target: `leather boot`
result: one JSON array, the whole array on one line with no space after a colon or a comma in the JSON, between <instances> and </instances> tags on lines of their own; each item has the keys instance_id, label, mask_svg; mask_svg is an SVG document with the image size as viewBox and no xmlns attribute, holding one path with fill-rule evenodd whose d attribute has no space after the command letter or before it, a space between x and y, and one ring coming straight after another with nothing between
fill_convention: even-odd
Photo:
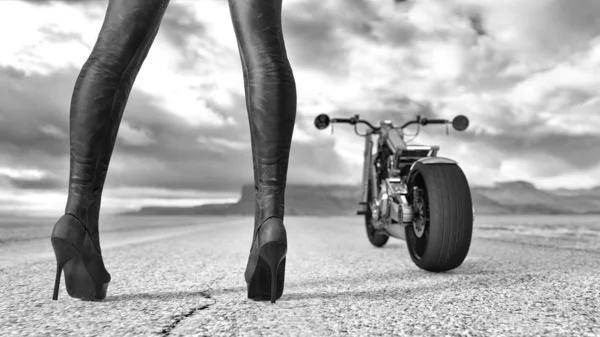
<instances>
[{"instance_id":1,"label":"leather boot","mask_svg":"<svg viewBox=\"0 0 600 337\"><path fill-rule=\"evenodd\" d=\"M256 198L253 240L245 274L245 278L248 285L248 297L257 300L270 300L273 304L283 293L287 247L287 237L284 223L284 200L288 163L296 113L296 90L293 72L287 57L281 26L281 0L229 0L230 11L237 40L243 69L247 109L250 128Z\"/></svg>"},{"instance_id":2,"label":"leather boot","mask_svg":"<svg viewBox=\"0 0 600 337\"><path fill-rule=\"evenodd\" d=\"M57 300L61 273L64 267L65 281L68 294L72 297L87 300L100 300L105 298L108 284L112 278L103 264L99 236L99 215L103 188L120 123L133 84L157 33L169 0L110 0L104 22L93 51L83 67L76 82L70 108L70 168L68 198L65 213L54 226L51 239L57 262L57 271L53 299Z\"/></svg>"}]
</instances>

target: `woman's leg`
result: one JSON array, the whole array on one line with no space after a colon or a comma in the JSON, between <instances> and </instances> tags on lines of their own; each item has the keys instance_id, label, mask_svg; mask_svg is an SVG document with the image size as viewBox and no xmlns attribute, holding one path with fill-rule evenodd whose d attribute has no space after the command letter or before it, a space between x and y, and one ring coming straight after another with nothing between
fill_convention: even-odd
<instances>
[{"instance_id":1,"label":"woman's leg","mask_svg":"<svg viewBox=\"0 0 600 337\"><path fill-rule=\"evenodd\" d=\"M284 209L284 199L289 155L296 114L296 90L293 72L287 57L281 26L281 0L229 0L229 5L243 68L247 109L250 127L256 197L254 235L245 276L248 283L248 297L258 299L269 299L273 301L282 295L285 267L285 255L287 248L286 233L283 225ZM272 277L277 272L277 284L276 289Z\"/></svg>"},{"instance_id":2,"label":"woman's leg","mask_svg":"<svg viewBox=\"0 0 600 337\"><path fill-rule=\"evenodd\" d=\"M52 241L58 263L57 280L54 295L56 300L61 269L64 265L67 290L71 296L89 299L102 299L106 293L106 285L111 279L102 262L98 225L102 191L119 126L132 86L156 35L169 0L110 0L104 22L92 52L82 69L76 82L71 102L70 119L70 170L68 198L64 216L56 223L52 235ZM86 278L81 275L87 270L90 275Z\"/></svg>"}]
</instances>

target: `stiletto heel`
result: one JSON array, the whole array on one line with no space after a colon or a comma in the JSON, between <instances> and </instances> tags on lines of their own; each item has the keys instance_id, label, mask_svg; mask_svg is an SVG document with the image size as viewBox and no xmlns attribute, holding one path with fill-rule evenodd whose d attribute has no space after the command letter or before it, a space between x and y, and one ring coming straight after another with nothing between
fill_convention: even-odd
<instances>
[{"instance_id":1,"label":"stiletto heel","mask_svg":"<svg viewBox=\"0 0 600 337\"><path fill-rule=\"evenodd\" d=\"M286 256L287 249L287 245L282 242L270 242L262 246L259 256L269 267L271 277L270 288L271 288L270 297L271 303L275 303L277 297L278 287L278 274L281 263Z\"/></svg>"},{"instance_id":2,"label":"stiletto heel","mask_svg":"<svg viewBox=\"0 0 600 337\"><path fill-rule=\"evenodd\" d=\"M275 303L276 302L277 286L277 277L278 265L275 269L271 264L271 277L272 275L271 282L271 299L270 297L271 303Z\"/></svg>"},{"instance_id":3,"label":"stiletto heel","mask_svg":"<svg viewBox=\"0 0 600 337\"><path fill-rule=\"evenodd\" d=\"M61 275L64 270L65 277L65 284L68 294L72 297L84 300L101 300L105 298L108 285L111 278L104 266L101 255L93 244L89 234L83 225L77 218L70 214L65 214L56 224L52 233L51 240L52 246L56 257L57 267L53 296L53 300L57 300L60 286Z\"/></svg>"},{"instance_id":4,"label":"stiletto heel","mask_svg":"<svg viewBox=\"0 0 600 337\"><path fill-rule=\"evenodd\" d=\"M61 275L65 264L70 261L73 256L70 252L68 248L68 243L65 242L56 237L51 239L52 246L55 253L56 258L57 262L57 268L53 296L52 300L57 300L59 291Z\"/></svg>"},{"instance_id":5,"label":"stiletto heel","mask_svg":"<svg viewBox=\"0 0 600 337\"><path fill-rule=\"evenodd\" d=\"M55 282L53 294L53 300L57 300L58 299L58 295L60 284L60 282L62 271L63 266L57 264L57 270L55 280Z\"/></svg>"},{"instance_id":6,"label":"stiletto heel","mask_svg":"<svg viewBox=\"0 0 600 337\"><path fill-rule=\"evenodd\" d=\"M272 218L265 222L258 232L252 249L250 255L246 272L246 278L248 285L248 298L256 300L269 300L274 303L280 298L283 292L285 275L285 268L287 249L287 239L285 229L280 219Z\"/></svg>"}]
</instances>

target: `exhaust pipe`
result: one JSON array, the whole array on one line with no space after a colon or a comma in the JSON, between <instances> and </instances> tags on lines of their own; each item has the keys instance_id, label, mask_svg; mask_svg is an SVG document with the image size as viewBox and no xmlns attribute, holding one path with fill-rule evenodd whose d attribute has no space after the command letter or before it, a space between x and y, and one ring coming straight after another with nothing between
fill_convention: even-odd
<instances>
[{"instance_id":1,"label":"exhaust pipe","mask_svg":"<svg viewBox=\"0 0 600 337\"><path fill-rule=\"evenodd\" d=\"M391 236L402 240L406 240L405 231L405 227L411 224L413 220L413 211L406 201L404 196L401 196L401 201L404 201L401 204L394 201L390 200L391 219L397 222L389 224L385 227L385 231Z\"/></svg>"},{"instance_id":2,"label":"exhaust pipe","mask_svg":"<svg viewBox=\"0 0 600 337\"><path fill-rule=\"evenodd\" d=\"M385 230L390 236L406 241L405 230L406 225L404 224L393 223L393 224L388 225L385 229Z\"/></svg>"}]
</instances>

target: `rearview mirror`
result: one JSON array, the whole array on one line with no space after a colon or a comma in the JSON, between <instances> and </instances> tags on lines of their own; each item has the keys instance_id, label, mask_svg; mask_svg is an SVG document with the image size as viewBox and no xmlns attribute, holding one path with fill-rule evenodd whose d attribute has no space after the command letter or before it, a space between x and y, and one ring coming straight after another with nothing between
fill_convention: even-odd
<instances>
[{"instance_id":1,"label":"rearview mirror","mask_svg":"<svg viewBox=\"0 0 600 337\"><path fill-rule=\"evenodd\" d=\"M326 114L321 114L317 116L314 121L315 126L317 129L322 130L328 127L330 123L330 119L328 115Z\"/></svg>"},{"instance_id":2,"label":"rearview mirror","mask_svg":"<svg viewBox=\"0 0 600 337\"><path fill-rule=\"evenodd\" d=\"M463 131L467 129L469 125L469 120L466 116L462 115L457 115L452 121L453 128L458 131Z\"/></svg>"}]
</instances>

